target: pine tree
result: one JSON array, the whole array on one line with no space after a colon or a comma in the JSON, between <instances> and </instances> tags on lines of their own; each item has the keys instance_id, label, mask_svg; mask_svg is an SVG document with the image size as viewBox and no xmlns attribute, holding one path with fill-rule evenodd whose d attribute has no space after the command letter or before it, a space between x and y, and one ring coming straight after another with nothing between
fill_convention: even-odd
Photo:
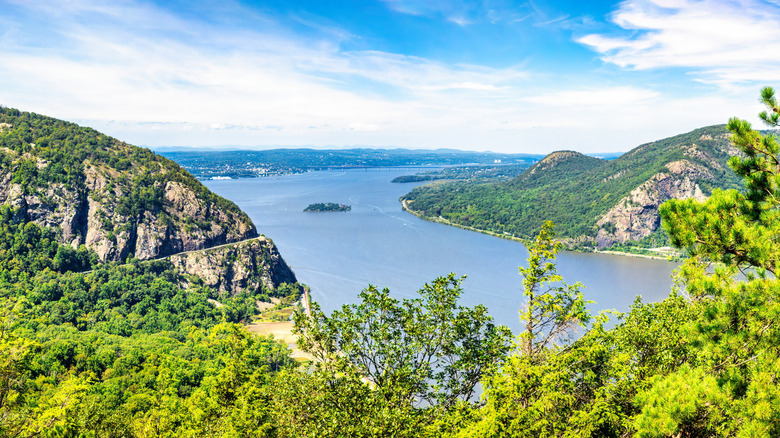
<instances>
[{"instance_id":1,"label":"pine tree","mask_svg":"<svg viewBox=\"0 0 780 438\"><path fill-rule=\"evenodd\" d=\"M743 153L731 158L729 164L744 180L745 192L716 190L705 203L692 200L667 202L661 209L663 223L674 245L688 250L691 256L681 271L687 293L692 300L703 303L702 315L687 328L696 353L688 362L667 375L658 375L637 399L643 409L636 419L637 436L742 436L761 437L780 436L780 344L780 281L776 276L780 254L780 164L777 137L756 132L745 120L732 118L728 125L734 143ZM762 89L762 101L769 108L759 116L770 126L777 127L779 109L772 88Z\"/></svg>"}]
</instances>

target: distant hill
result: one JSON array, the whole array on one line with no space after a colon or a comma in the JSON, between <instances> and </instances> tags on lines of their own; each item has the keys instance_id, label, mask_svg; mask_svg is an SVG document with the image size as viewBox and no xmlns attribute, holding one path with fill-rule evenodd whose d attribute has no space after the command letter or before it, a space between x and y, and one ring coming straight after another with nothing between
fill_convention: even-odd
<instances>
[{"instance_id":1,"label":"distant hill","mask_svg":"<svg viewBox=\"0 0 780 438\"><path fill-rule=\"evenodd\" d=\"M172 161L148 150L130 145L86 127L36 114L0 106L0 204L13 208L19 222L31 222L56 231L58 242L76 248L82 245L95 253L101 262L156 259L184 252L201 250L259 237L255 225L235 204L211 192L190 174ZM225 268L210 280L213 286L230 291L235 283L243 288L252 283L258 287L263 268L262 262L272 260L280 281L272 281L266 274L265 283L295 282L294 276L278 254L272 242L242 246L229 256L231 261L242 260L251 265L233 269L214 258L206 263L190 263L188 274L214 271L214 264ZM244 272L244 278L237 277L234 272Z\"/></svg>"},{"instance_id":2,"label":"distant hill","mask_svg":"<svg viewBox=\"0 0 780 438\"><path fill-rule=\"evenodd\" d=\"M543 158L543 156L529 156L526 161L515 164L508 164L498 163L475 165L457 165L449 166L412 175L404 175L397 177L392 180L393 183L408 183L443 180L459 180L473 182L492 182L509 180L519 175L528 168L535 162Z\"/></svg>"},{"instance_id":3,"label":"distant hill","mask_svg":"<svg viewBox=\"0 0 780 438\"><path fill-rule=\"evenodd\" d=\"M303 148L296 149L209 151L194 150L184 151L170 151L161 153L178 163L198 178L241 178L304 172L314 170L379 167L397 167L401 166L418 167L476 164L522 164L529 165L542 157L537 155L463 151L448 149L426 150L392 149L334 149L324 150Z\"/></svg>"},{"instance_id":4,"label":"distant hill","mask_svg":"<svg viewBox=\"0 0 780 438\"><path fill-rule=\"evenodd\" d=\"M422 217L499 234L524 238L536 234L545 220L554 220L559 234L576 247L607 247L628 242L639 242L646 245L661 245L666 241L659 224L658 205L671 198L705 198L716 188L739 188L740 181L727 165L728 158L739 151L731 144L725 124L703 128L673 137L642 145L612 160L605 160L570 151L553 152L510 181L484 184L448 183L418 187L402 198L408 209Z\"/></svg>"},{"instance_id":5,"label":"distant hill","mask_svg":"<svg viewBox=\"0 0 780 438\"><path fill-rule=\"evenodd\" d=\"M533 165L526 171L513 180L514 185L522 185L526 187L538 187L556 183L562 175L571 178L594 170L604 165L604 160L598 158L592 157L573 151L557 151L551 153Z\"/></svg>"}]
</instances>

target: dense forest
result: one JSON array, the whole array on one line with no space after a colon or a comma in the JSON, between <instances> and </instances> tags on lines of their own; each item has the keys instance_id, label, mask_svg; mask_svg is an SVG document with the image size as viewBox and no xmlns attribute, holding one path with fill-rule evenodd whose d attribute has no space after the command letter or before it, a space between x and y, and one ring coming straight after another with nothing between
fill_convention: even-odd
<instances>
[{"instance_id":1,"label":"dense forest","mask_svg":"<svg viewBox=\"0 0 780 438\"><path fill-rule=\"evenodd\" d=\"M611 224L597 225L599 218L616 205L633 190L660 172L670 172L666 167L669 163L683 160L706 170L692 175L694 181L707 196L716 188L738 188L741 180L728 170L726 162L735 151L726 136L726 127L721 125L704 128L663 140L643 145L613 160L604 160L569 151L553 152L510 181L477 183L456 181L417 187L402 198L411 210L423 217L499 234L527 239L539 232L545 220L552 220L556 225L560 236L593 245L598 230ZM658 245L667 243L666 234L660 230L647 238L647 244Z\"/></svg>"},{"instance_id":2,"label":"dense forest","mask_svg":"<svg viewBox=\"0 0 780 438\"><path fill-rule=\"evenodd\" d=\"M772 437L780 435L780 347L778 259L780 255L780 179L778 138L760 134L744 121L732 118L727 127L742 154L731 158L728 165L745 181L743 189L713 190L708 200L671 200L660 211L671 243L691 254L677 273L677 287L660 303L636 302L628 313L590 315L578 283L568 283L556 272L555 257L561 246L551 222L544 222L529 244L529 256L518 277L526 304L519 312L523 330L515 335L494 324L483 306L465 307L458 304L461 280L453 273L423 285L417 298L397 300L387 291L368 286L357 301L327 316L313 303L310 315L300 310L295 316L300 347L312 354L313 362L294 362L287 347L269 338L252 335L240 323L257 311L256 295L215 296L213 291L183 281L166 260L99 264L90 250L60 245L53 231L21 219L10 205L0 208L0 436L19 437L336 437L561 437ZM770 110L760 117L772 127L780 125L780 110L772 89L765 88L761 97ZM299 288L290 284L275 291L258 291L297 297ZM483 397L474 395L481 382Z\"/></svg>"},{"instance_id":3,"label":"dense forest","mask_svg":"<svg viewBox=\"0 0 780 438\"><path fill-rule=\"evenodd\" d=\"M217 296L213 290L196 286L184 288L184 278L166 261L97 264L95 255L82 246L78 250L56 243L55 233L31 222L21 223L12 208L0 206L0 425L0 436L154 436L163 429L178 430L187 425L195 436L242 426L236 422L247 421L263 412L240 413L235 408L253 393L241 391L241 386L291 364L288 348L271 339L253 337L239 324L257 313L256 299L262 294L299 294L297 286L280 288L276 291ZM197 419L176 410L186 407L199 410ZM221 308L211 304L208 298L220 300Z\"/></svg>"}]
</instances>

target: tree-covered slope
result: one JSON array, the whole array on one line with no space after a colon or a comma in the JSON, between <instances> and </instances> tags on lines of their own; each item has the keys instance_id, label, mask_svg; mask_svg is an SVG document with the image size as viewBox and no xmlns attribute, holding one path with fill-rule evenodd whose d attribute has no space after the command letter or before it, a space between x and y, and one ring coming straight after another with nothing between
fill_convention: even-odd
<instances>
[{"instance_id":1,"label":"tree-covered slope","mask_svg":"<svg viewBox=\"0 0 780 438\"><path fill-rule=\"evenodd\" d=\"M85 127L41 115L0 107L0 203L17 207L24 220L59 229L59 241L75 246L82 244L95 251L101 260L124 260L131 255L140 259L154 258L186 250L200 249L257 236L257 232L250 219L233 203L214 194L174 162L144 149L130 145Z\"/></svg>"},{"instance_id":2,"label":"tree-covered slope","mask_svg":"<svg viewBox=\"0 0 780 438\"><path fill-rule=\"evenodd\" d=\"M270 240L258 236L252 221L234 204L214 194L170 160L72 123L0 107L0 436L30 437L265 436L272 432L267 408L272 392L266 388L276 372L294 365L288 348L270 337L256 337L240 326L259 313L258 302L278 298L283 306L295 302L302 294L295 277Z\"/></svg>"},{"instance_id":3,"label":"tree-covered slope","mask_svg":"<svg viewBox=\"0 0 780 438\"><path fill-rule=\"evenodd\" d=\"M546 156L513 180L514 184L521 184L526 187L538 187L553 184L560 180L560 175L566 175L570 178L593 170L603 165L605 160L588 156L574 151L557 151Z\"/></svg>"},{"instance_id":4,"label":"tree-covered slope","mask_svg":"<svg viewBox=\"0 0 780 438\"><path fill-rule=\"evenodd\" d=\"M711 126L673 137L643 145L613 160L601 160L570 151L554 152L511 181L484 184L451 183L418 187L403 198L409 209L427 218L445 220L455 224L518 237L527 237L538 232L546 219L555 222L562 236L586 245L608 246L617 242L657 238L659 233L658 205L667 199L692 197L703 198L716 187L731 188L739 186L739 181L726 165L729 155L736 153L724 126Z\"/></svg>"},{"instance_id":5,"label":"tree-covered slope","mask_svg":"<svg viewBox=\"0 0 780 438\"><path fill-rule=\"evenodd\" d=\"M82 246L77 250L57 242L56 231L20 221L17 209L0 205L0 437L50 436L141 437L187 430L193 436L227 436L231 433L252 434L268 415L265 406L269 397L258 393L277 370L293 364L288 348L272 339L255 337L237 324L257 313L256 299L262 293L295 299L300 291L292 285L273 290L245 291L232 296L191 282L167 260L98 263L97 254Z\"/></svg>"}]
</instances>

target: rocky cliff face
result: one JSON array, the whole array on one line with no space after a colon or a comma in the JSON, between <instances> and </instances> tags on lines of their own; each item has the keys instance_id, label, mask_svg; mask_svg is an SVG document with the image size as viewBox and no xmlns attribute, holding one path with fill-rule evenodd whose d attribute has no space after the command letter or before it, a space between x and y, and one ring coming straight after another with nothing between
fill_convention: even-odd
<instances>
[{"instance_id":1,"label":"rocky cliff face","mask_svg":"<svg viewBox=\"0 0 780 438\"><path fill-rule=\"evenodd\" d=\"M169 257L170 261L183 273L198 276L205 285L221 292L234 293L245 291L255 292L264 289L274 289L282 283L296 283L296 278L292 271L280 255L277 249L271 240L263 237L253 239L199 251L181 253Z\"/></svg>"},{"instance_id":2,"label":"rocky cliff face","mask_svg":"<svg viewBox=\"0 0 780 438\"><path fill-rule=\"evenodd\" d=\"M101 261L123 261L132 256L141 260L157 259L177 254L171 261L185 273L201 277L204 283L221 291L233 293L243 290L272 289L284 282L296 283L294 275L269 239L257 238L257 232L249 217L231 202L214 194L177 164L148 150L124 143L93 130L60 120L0 106L0 205L13 206L20 221L32 222L58 231L59 240L74 247L84 245L95 252Z\"/></svg>"},{"instance_id":3,"label":"rocky cliff face","mask_svg":"<svg viewBox=\"0 0 780 438\"><path fill-rule=\"evenodd\" d=\"M244 216L218 207L215 203L203 199L181 182L158 180L152 182L145 189L158 194L159 202L146 208L131 210L124 205L134 189L131 183L135 176L135 171L121 172L104 165L86 162L83 167L84 185L75 187L57 183L31 190L22 183L13 182L11 170L0 170L0 204L7 204L18 208L23 220L61 230L61 241L76 247L82 244L95 251L102 261L117 261L132 256L142 260L157 258L183 251L197 250L257 236L255 226ZM37 164L41 170L50 164L38 158ZM17 157L12 151L5 150L6 155Z\"/></svg>"},{"instance_id":4,"label":"rocky cliff face","mask_svg":"<svg viewBox=\"0 0 780 438\"><path fill-rule=\"evenodd\" d=\"M707 199L697 181L714 179L712 173L705 167L686 160L681 160L669 163L665 166L668 171L656 173L650 179L633 190L600 218L596 223L599 228L595 243L600 247L610 246L616 243L623 243L630 240L639 240L655 232L660 226L660 217L658 211L660 204L670 199L686 199L691 198L702 200Z\"/></svg>"}]
</instances>

